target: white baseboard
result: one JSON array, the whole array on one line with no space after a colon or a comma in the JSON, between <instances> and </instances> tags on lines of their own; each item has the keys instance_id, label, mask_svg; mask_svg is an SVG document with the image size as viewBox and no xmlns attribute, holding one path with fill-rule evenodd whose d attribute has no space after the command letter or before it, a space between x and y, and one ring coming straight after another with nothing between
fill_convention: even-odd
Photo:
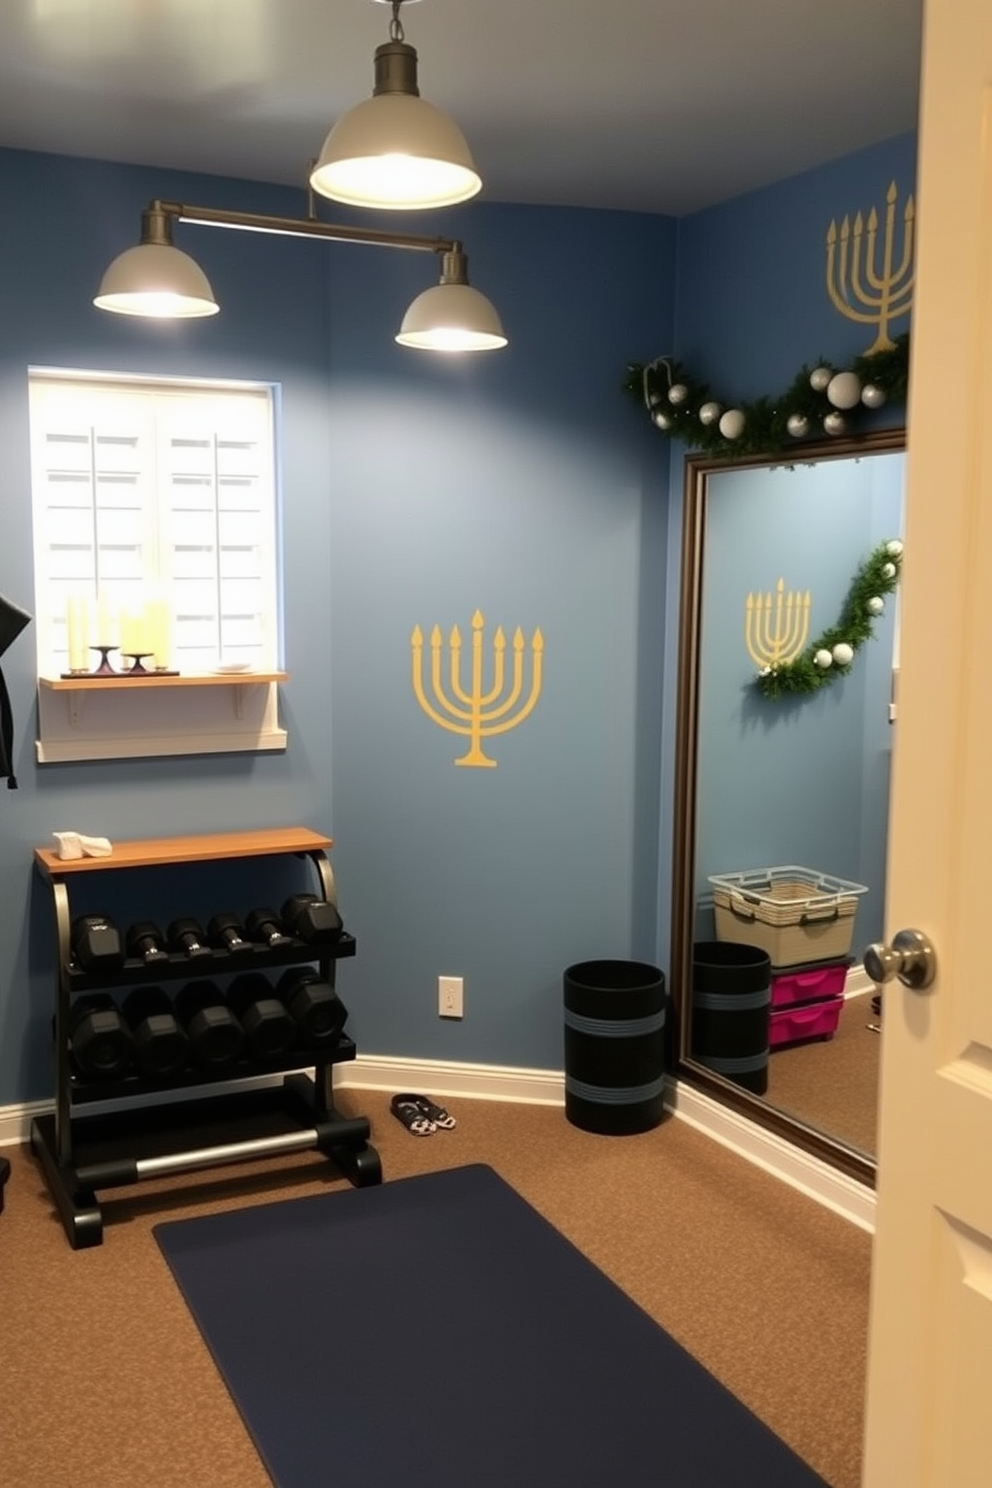
<instances>
[{"instance_id":1,"label":"white baseboard","mask_svg":"<svg viewBox=\"0 0 992 1488\"><path fill-rule=\"evenodd\" d=\"M335 1083L342 1088L387 1090L392 1092L413 1091L427 1094L556 1106L564 1106L564 1075L563 1071L471 1064L456 1064L444 1061L418 1060L400 1057L358 1055L354 1062L338 1067Z\"/></svg>"},{"instance_id":2,"label":"white baseboard","mask_svg":"<svg viewBox=\"0 0 992 1488\"><path fill-rule=\"evenodd\" d=\"M875 1191L736 1113L705 1094L687 1085L676 1083L667 1100L675 1115L744 1158L863 1229L875 1233Z\"/></svg>"},{"instance_id":3,"label":"white baseboard","mask_svg":"<svg viewBox=\"0 0 992 1488\"><path fill-rule=\"evenodd\" d=\"M870 993L874 994L879 991L877 984L872 981L862 964L859 963L851 966L847 974L844 990L845 997L861 996Z\"/></svg>"},{"instance_id":4,"label":"white baseboard","mask_svg":"<svg viewBox=\"0 0 992 1488\"><path fill-rule=\"evenodd\" d=\"M52 1112L54 1108L54 1101L37 1101L0 1108L0 1146L22 1143L29 1140L31 1123L36 1118Z\"/></svg>"},{"instance_id":5,"label":"white baseboard","mask_svg":"<svg viewBox=\"0 0 992 1488\"><path fill-rule=\"evenodd\" d=\"M673 1114L757 1166L865 1230L874 1232L875 1192L686 1085L670 1081L666 1101ZM564 1072L553 1070L490 1066L361 1054L352 1062L336 1067L337 1088L420 1092L435 1095L564 1107ZM54 1102L38 1101L0 1108L0 1145L27 1142L33 1118L53 1111ZM271 1085L282 1076L265 1076L256 1081L239 1082L242 1087ZM172 1100L188 1099L193 1091L170 1092ZM149 1099L161 1103L162 1095Z\"/></svg>"}]
</instances>

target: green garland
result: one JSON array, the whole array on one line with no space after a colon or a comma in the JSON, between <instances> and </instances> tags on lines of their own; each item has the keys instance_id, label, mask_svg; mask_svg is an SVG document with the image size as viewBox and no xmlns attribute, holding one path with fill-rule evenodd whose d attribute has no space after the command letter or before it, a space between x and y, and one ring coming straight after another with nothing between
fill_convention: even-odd
<instances>
[{"instance_id":1,"label":"green garland","mask_svg":"<svg viewBox=\"0 0 992 1488\"><path fill-rule=\"evenodd\" d=\"M762 669L755 680L757 688L767 697L773 699L788 695L808 695L831 683L835 677L849 674L857 650L873 635L873 625L881 611L883 597L896 591L902 564L902 543L897 539L879 545L855 574L838 623L819 637L794 661Z\"/></svg>"},{"instance_id":2,"label":"green garland","mask_svg":"<svg viewBox=\"0 0 992 1488\"><path fill-rule=\"evenodd\" d=\"M656 428L694 448L716 455L735 457L778 453L799 448L805 439L854 433L869 409L906 402L909 364L909 332L897 337L893 348L856 357L848 370L859 380L861 399L854 408L841 409L828 398L826 385L839 369L826 361L818 361L813 369L804 365L787 390L777 398L762 397L752 402L731 404L714 398L707 384L694 378L679 362L662 357L649 364L629 364L622 388L648 410ZM744 418L739 436L730 438L719 428L722 415L734 409Z\"/></svg>"}]
</instances>

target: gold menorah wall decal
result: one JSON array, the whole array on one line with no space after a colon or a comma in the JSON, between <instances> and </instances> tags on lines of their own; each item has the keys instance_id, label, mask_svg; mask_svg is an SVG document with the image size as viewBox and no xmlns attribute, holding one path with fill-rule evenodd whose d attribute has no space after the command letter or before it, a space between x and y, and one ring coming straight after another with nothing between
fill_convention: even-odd
<instances>
[{"instance_id":1,"label":"gold menorah wall decal","mask_svg":"<svg viewBox=\"0 0 992 1488\"><path fill-rule=\"evenodd\" d=\"M811 597L810 592L784 591L784 579L778 578L774 599L771 593L748 594L746 601L745 638L748 654L760 670L792 662L799 656L806 644L809 632Z\"/></svg>"},{"instance_id":2,"label":"gold menorah wall decal","mask_svg":"<svg viewBox=\"0 0 992 1488\"><path fill-rule=\"evenodd\" d=\"M913 263L915 226L915 200L911 195L904 206L901 252L898 266L894 268L897 188L893 180L886 194L885 222L879 263L878 258L878 214L873 206L865 220L859 211L852 224L846 215L838 231L835 221L831 220L826 239L826 285L831 302L840 313L853 321L877 326L877 335L865 355L894 348L894 343L888 332L889 322L911 310L914 281Z\"/></svg>"},{"instance_id":3,"label":"gold menorah wall decal","mask_svg":"<svg viewBox=\"0 0 992 1488\"><path fill-rule=\"evenodd\" d=\"M484 617L477 609L472 618L471 656L467 686L462 679L462 637L457 624L451 628L448 641L449 663L447 689L443 676L443 640L440 626L434 625L430 638L430 689L437 706L426 694L423 675L423 634L418 624L411 635L412 685L422 711L441 728L469 739L469 749L453 763L461 766L496 767L497 761L484 754L480 740L510 731L524 721L534 709L541 692L544 642L541 630L536 628L531 639L531 674L529 694L523 702L525 637L518 626L513 637L512 675L507 686L506 667L506 639L502 627L497 627L493 640L491 685L484 691Z\"/></svg>"}]
</instances>

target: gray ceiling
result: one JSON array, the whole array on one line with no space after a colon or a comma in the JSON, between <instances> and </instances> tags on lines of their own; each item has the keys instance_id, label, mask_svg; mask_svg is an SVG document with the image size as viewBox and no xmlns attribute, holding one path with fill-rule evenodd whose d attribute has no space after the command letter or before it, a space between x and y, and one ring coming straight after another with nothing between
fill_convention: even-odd
<instances>
[{"instance_id":1,"label":"gray ceiling","mask_svg":"<svg viewBox=\"0 0 992 1488\"><path fill-rule=\"evenodd\" d=\"M539 0L410 0L401 11L407 40L419 50L421 94L453 115L466 134L484 181L483 199L685 213L916 127L922 0ZM300 185L337 115L371 93L374 47L389 37L390 9L374 0L0 0L0 145L179 168Z\"/></svg>"}]
</instances>

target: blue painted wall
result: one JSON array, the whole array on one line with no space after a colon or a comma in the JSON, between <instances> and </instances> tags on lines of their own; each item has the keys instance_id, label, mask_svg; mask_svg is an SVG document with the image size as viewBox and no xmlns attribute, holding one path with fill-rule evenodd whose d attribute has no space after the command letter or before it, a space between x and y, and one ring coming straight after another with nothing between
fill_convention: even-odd
<instances>
[{"instance_id":1,"label":"blue painted wall","mask_svg":"<svg viewBox=\"0 0 992 1488\"><path fill-rule=\"evenodd\" d=\"M404 306L433 276L424 256L183 228L181 243L203 263L223 304L219 318L161 327L102 315L89 303L107 261L135 240L141 207L155 195L297 216L303 194L274 187L0 151L0 429L4 458L0 594L33 609L26 370L30 364L270 380L282 386L286 663L293 676L280 692L287 753L36 767L34 645L29 628L2 660L14 708L19 791L0 794L0 1104L52 1095L49 1035L54 972L49 907L31 865L32 849L66 827L113 838L297 824L332 833L342 912L359 945L339 982L361 1052L541 1068L561 1066L561 970L575 959L635 956L667 964L681 446L672 446L619 391L625 364L674 351L732 397L746 398L786 386L803 361L854 356L866 334L832 309L823 286L823 235L829 218L880 200L890 180L911 186L916 142L908 136L686 219L483 203L390 225L465 238L473 281L499 304L512 342L508 351L464 362L434 361L391 341ZM545 687L532 719L492 743L497 769L462 769L452 763L459 742L423 717L411 692L409 641L413 625L469 628L477 607L490 627L543 631ZM458 1024L436 1018L436 975L464 976L467 1016Z\"/></svg>"},{"instance_id":2,"label":"blue painted wall","mask_svg":"<svg viewBox=\"0 0 992 1488\"><path fill-rule=\"evenodd\" d=\"M910 133L682 219L679 225L679 265L676 348L679 358L700 371L724 405L785 390L803 364L814 365L821 356L839 365L866 350L875 335L872 327L847 319L832 305L826 286L826 233L830 222L867 214L872 205L884 219L886 191L896 182L901 245L901 211L915 188L916 137ZM905 315L891 325L894 334L910 328Z\"/></svg>"},{"instance_id":3,"label":"blue painted wall","mask_svg":"<svg viewBox=\"0 0 992 1488\"><path fill-rule=\"evenodd\" d=\"M2 660L14 710L19 791L0 794L0 1104L52 1095L50 1025L54 978L50 905L32 866L32 849L66 828L118 839L299 824L332 834L342 913L359 946L339 981L361 1052L535 1067L561 1067L561 970L574 959L652 955L656 942L662 675L654 660L664 627L668 452L618 392L625 363L673 339L676 224L654 216L484 204L387 225L465 238L473 281L500 305L512 347L472 361L434 360L392 343L405 304L434 278L429 256L184 228L180 242L203 263L223 306L211 321L159 326L100 314L90 303L107 261L136 239L140 210L153 195L300 216L302 192L7 151L0 155L0 430L4 459L0 594L33 610L26 369L31 365L270 380L281 385L286 664L292 675L280 692L287 753L36 766L34 644L30 627ZM410 635L414 626L469 629L477 608L490 628L544 633L544 691L529 722L492 742L496 769L456 768L459 741L427 720L410 689ZM465 977L466 1017L457 1024L436 1018L437 974ZM217 907L227 907L230 878L216 879Z\"/></svg>"}]
</instances>

